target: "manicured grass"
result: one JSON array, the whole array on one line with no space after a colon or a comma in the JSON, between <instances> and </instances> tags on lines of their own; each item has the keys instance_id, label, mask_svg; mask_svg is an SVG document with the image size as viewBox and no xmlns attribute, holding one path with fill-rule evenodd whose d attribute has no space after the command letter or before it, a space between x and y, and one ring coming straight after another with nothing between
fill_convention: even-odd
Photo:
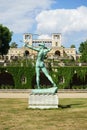
<instances>
[{"instance_id":1,"label":"manicured grass","mask_svg":"<svg viewBox=\"0 0 87 130\"><path fill-rule=\"evenodd\" d=\"M0 99L0 130L87 130L87 99L59 99L59 108L57 109L42 110L36 109L28 109L28 100L26 99Z\"/></svg>"}]
</instances>

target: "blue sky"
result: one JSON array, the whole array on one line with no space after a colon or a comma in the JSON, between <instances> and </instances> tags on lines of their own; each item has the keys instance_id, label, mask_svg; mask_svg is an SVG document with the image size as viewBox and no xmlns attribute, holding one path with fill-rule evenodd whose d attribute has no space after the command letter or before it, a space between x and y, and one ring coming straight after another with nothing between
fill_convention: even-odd
<instances>
[{"instance_id":1,"label":"blue sky","mask_svg":"<svg viewBox=\"0 0 87 130\"><path fill-rule=\"evenodd\" d=\"M87 1L85 0L56 0L56 4L54 4L53 3L52 8L56 9L59 8L72 9L76 8L80 6L87 6Z\"/></svg>"},{"instance_id":2,"label":"blue sky","mask_svg":"<svg viewBox=\"0 0 87 130\"><path fill-rule=\"evenodd\" d=\"M0 24L4 24L3 25L8 27L13 33L12 41L10 42L16 42L20 48L21 46L22 48L23 44L22 42L19 42L23 40L23 34L26 33L38 34L40 35L39 38L43 38L45 37L49 38L52 33L61 33L62 35L62 45L66 47L70 47L73 44L75 44L77 50L81 42L86 40L87 38L87 0L44 0L14 0L0 0Z\"/></svg>"}]
</instances>

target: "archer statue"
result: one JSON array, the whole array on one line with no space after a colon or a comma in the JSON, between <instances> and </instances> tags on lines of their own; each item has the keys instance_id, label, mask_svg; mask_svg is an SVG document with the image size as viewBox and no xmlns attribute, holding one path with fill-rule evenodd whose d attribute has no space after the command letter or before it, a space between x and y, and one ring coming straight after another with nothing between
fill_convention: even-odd
<instances>
[{"instance_id":1,"label":"archer statue","mask_svg":"<svg viewBox=\"0 0 87 130\"><path fill-rule=\"evenodd\" d=\"M25 46L26 47L27 47L38 52L36 63L36 81L38 89L40 89L40 70L42 70L42 71L52 84L53 86L54 87L58 87L56 85L49 74L46 68L44 63L44 59L47 54L51 49L46 47L44 43L40 43L39 46L40 47L35 47L26 43Z\"/></svg>"}]
</instances>

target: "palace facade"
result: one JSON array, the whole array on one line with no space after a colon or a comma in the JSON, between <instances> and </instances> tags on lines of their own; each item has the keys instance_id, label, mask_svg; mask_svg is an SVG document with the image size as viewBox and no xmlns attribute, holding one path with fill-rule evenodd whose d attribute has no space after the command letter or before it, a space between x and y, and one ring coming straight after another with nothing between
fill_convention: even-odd
<instances>
[{"instance_id":1,"label":"palace facade","mask_svg":"<svg viewBox=\"0 0 87 130\"><path fill-rule=\"evenodd\" d=\"M59 33L53 33L50 39L33 39L33 35L29 33L25 33L23 36L23 42L33 46L38 47L38 44L43 42L44 43L46 44L44 45L50 48L52 48L52 49L48 54L48 58L53 59L57 59L70 58L74 58L75 61L76 59L76 48L64 48L61 43L61 34ZM20 47L22 48L10 48L7 55L4 56L4 59L6 59L10 60L16 57L24 57L24 53L25 54L29 57L33 59L34 58L36 58L37 52L28 48L24 47Z\"/></svg>"}]
</instances>

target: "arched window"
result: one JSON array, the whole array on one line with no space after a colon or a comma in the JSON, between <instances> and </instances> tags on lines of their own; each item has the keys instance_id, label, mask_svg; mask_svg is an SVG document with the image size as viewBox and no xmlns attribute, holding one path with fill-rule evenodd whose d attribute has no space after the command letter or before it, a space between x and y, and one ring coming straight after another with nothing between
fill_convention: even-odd
<instances>
[{"instance_id":1,"label":"arched window","mask_svg":"<svg viewBox=\"0 0 87 130\"><path fill-rule=\"evenodd\" d=\"M55 50L55 55L60 56L60 51L58 49L56 52Z\"/></svg>"},{"instance_id":2,"label":"arched window","mask_svg":"<svg viewBox=\"0 0 87 130\"><path fill-rule=\"evenodd\" d=\"M15 84L13 78L13 77L10 73L6 72L2 72L1 74L0 72L0 88L2 86L14 86ZM14 87L10 87L12 88Z\"/></svg>"},{"instance_id":3,"label":"arched window","mask_svg":"<svg viewBox=\"0 0 87 130\"><path fill-rule=\"evenodd\" d=\"M25 76L23 75L22 74L21 80L22 84L26 84L27 81Z\"/></svg>"},{"instance_id":4,"label":"arched window","mask_svg":"<svg viewBox=\"0 0 87 130\"><path fill-rule=\"evenodd\" d=\"M24 54L25 56L29 56L29 51L27 50L25 50Z\"/></svg>"}]
</instances>

